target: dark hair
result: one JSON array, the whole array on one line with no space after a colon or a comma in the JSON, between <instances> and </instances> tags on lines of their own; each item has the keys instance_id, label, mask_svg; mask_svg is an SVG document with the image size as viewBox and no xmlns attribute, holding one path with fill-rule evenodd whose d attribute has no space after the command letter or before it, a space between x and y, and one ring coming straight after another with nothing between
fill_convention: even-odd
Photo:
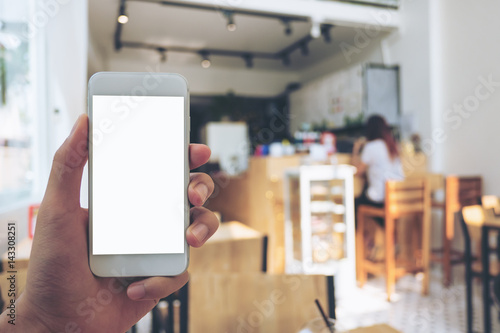
<instances>
[{"instance_id":1,"label":"dark hair","mask_svg":"<svg viewBox=\"0 0 500 333\"><path fill-rule=\"evenodd\" d=\"M385 143L389 152L391 159L393 159L399 155L398 149L390 128L383 117L379 115L371 115L367 121L366 128L366 132L367 140L370 141L378 139L382 139Z\"/></svg>"}]
</instances>

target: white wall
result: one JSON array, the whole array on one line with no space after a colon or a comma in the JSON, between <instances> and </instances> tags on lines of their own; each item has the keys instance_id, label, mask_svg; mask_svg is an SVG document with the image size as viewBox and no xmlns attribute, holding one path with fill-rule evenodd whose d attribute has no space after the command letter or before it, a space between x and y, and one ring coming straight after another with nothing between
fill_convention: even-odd
<instances>
[{"instance_id":1,"label":"white wall","mask_svg":"<svg viewBox=\"0 0 500 333\"><path fill-rule=\"evenodd\" d=\"M437 142L435 154L443 155L443 169L446 173L469 174L481 174L484 178L484 192L488 194L500 195L500 178L497 173L500 168L500 156L497 151L500 146L500 133L499 129L500 119L500 46L498 42L500 1L484 1L479 5L477 1L467 0L460 1L442 0L437 10L437 18L442 26L440 39L442 49L437 61L441 68L442 79L440 88L442 95L437 108L439 122L436 127L443 129L445 138L442 143ZM480 77L487 79L490 75L497 84L488 91L480 81Z\"/></svg>"},{"instance_id":2,"label":"white wall","mask_svg":"<svg viewBox=\"0 0 500 333\"><path fill-rule=\"evenodd\" d=\"M61 6L59 13L50 20L46 28L47 44L47 68L48 100L49 122L48 126L49 132L49 147L47 158L52 162L52 156L68 135L79 114L86 113L87 85L88 33L88 9L87 0L82 1L73 1ZM86 207L87 197L87 181L85 172L81 194L83 203ZM55 110L60 110L56 115Z\"/></svg>"},{"instance_id":3,"label":"white wall","mask_svg":"<svg viewBox=\"0 0 500 333\"><path fill-rule=\"evenodd\" d=\"M432 130L431 117L431 78L430 57L429 6L430 0L403 0L398 18L400 26L399 30L388 33L381 31L377 33L377 29L356 28L358 32L345 48L345 52L340 53L300 73L301 82L306 83L319 77L329 75L324 73L338 72L365 63L382 63L388 65L399 64L401 81L401 110L403 114L412 115L415 121L414 128L424 138L430 138ZM389 22L397 19L389 17L384 21ZM371 9L376 13L377 9Z\"/></svg>"},{"instance_id":4,"label":"white wall","mask_svg":"<svg viewBox=\"0 0 500 333\"><path fill-rule=\"evenodd\" d=\"M436 0L403 0L400 11L401 26L399 31L394 32L380 44L384 55L386 64L400 64L402 114L413 115L416 130L424 139L431 137L432 128L431 117L431 70L430 63L431 55L430 45L429 6L430 2Z\"/></svg>"},{"instance_id":5,"label":"white wall","mask_svg":"<svg viewBox=\"0 0 500 333\"><path fill-rule=\"evenodd\" d=\"M292 133L300 129L302 123L317 124L323 124L325 121L328 128L340 127L344 125L344 117L349 117L353 119L360 115L362 110L363 82L362 71L362 67L358 65L323 76L304 85L298 90L291 93L289 99L290 106L289 108L291 116L290 129Z\"/></svg>"},{"instance_id":6,"label":"white wall","mask_svg":"<svg viewBox=\"0 0 500 333\"><path fill-rule=\"evenodd\" d=\"M103 50L100 50L94 41L89 28L88 47L88 53L87 72L87 76L88 80L94 73L101 71L106 71L108 67L106 60L103 54L104 54Z\"/></svg>"}]
</instances>

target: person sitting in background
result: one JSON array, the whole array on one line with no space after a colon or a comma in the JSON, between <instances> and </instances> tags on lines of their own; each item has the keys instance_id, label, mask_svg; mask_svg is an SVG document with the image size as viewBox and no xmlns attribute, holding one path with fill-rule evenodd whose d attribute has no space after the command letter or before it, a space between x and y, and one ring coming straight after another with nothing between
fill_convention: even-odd
<instances>
[{"instance_id":1,"label":"person sitting in background","mask_svg":"<svg viewBox=\"0 0 500 333\"><path fill-rule=\"evenodd\" d=\"M366 180L365 189L359 198L356 199L356 212L359 205L371 205L377 207L383 207L385 196L385 184L387 180L402 180L404 176L401 162L397 145L390 128L383 117L379 115L373 115L368 119L366 127L366 139L362 138L356 141L353 148L352 159L353 164L357 169L357 175L366 175Z\"/></svg>"},{"instance_id":2,"label":"person sitting in background","mask_svg":"<svg viewBox=\"0 0 500 333\"><path fill-rule=\"evenodd\" d=\"M364 189L360 197L355 199L355 206L356 216L359 205L368 205L380 208L384 206L385 194L385 184L387 180L402 180L404 176L397 145L390 128L383 117L378 115L373 115L368 120L366 126L366 139L362 138L357 140L354 145L352 155L352 164L357 167L357 175L364 176L366 180ZM377 224L373 224L365 238L366 242L365 247L368 258L375 260L384 258L383 233L379 228L384 226L385 222L383 218L374 219Z\"/></svg>"}]
</instances>

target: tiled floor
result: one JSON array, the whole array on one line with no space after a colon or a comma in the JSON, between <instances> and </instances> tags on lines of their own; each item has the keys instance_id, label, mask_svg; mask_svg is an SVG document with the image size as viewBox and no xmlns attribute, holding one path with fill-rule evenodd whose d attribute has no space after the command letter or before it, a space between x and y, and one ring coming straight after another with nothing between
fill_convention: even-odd
<instances>
[{"instance_id":1,"label":"tiled floor","mask_svg":"<svg viewBox=\"0 0 500 333\"><path fill-rule=\"evenodd\" d=\"M338 319L338 329L342 331L362 326L368 326L378 323L386 323L404 333L421 333L425 332L450 333L459 333L466 332L466 316L464 271L463 267L456 266L453 273L454 283L450 288L442 288L440 267L432 270L430 294L426 298L420 294L421 282L417 277L409 275L402 278L398 281L396 288L397 293L391 303L385 301L385 282L383 278L375 278L370 280L364 288L359 290L351 297L338 301L337 313ZM476 281L474 285L474 332L483 332L482 317L482 290L480 282ZM500 332L500 326L495 308L492 312L492 332Z\"/></svg>"},{"instance_id":2,"label":"tiled floor","mask_svg":"<svg viewBox=\"0 0 500 333\"><path fill-rule=\"evenodd\" d=\"M385 281L382 277L370 279L363 289L358 289L351 295L337 301L337 329L340 333L356 327L367 326L379 323L386 323L404 333L461 333L466 332L466 317L464 271L463 265L455 267L453 272L454 282L450 288L442 288L440 266L432 269L430 295L424 298L420 293L421 283L418 277L409 275L402 278L397 282L395 298L390 303L385 300ZM474 332L483 332L482 317L482 290L480 282L476 281L474 285ZM492 312L492 332L500 332L500 325L496 308ZM150 317L146 316L138 326L138 332L150 332Z\"/></svg>"}]
</instances>

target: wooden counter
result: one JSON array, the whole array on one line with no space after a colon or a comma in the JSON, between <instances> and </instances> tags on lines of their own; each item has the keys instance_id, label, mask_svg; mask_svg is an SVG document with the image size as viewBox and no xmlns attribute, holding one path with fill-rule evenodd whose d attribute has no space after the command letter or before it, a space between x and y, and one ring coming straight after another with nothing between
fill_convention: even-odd
<instances>
[{"instance_id":1,"label":"wooden counter","mask_svg":"<svg viewBox=\"0 0 500 333\"><path fill-rule=\"evenodd\" d=\"M216 272L217 273L230 272L261 272L263 267L264 245L264 235L261 233L241 223L233 221L222 223L216 233L200 248L190 248L190 264L188 270L191 274Z\"/></svg>"},{"instance_id":2,"label":"wooden counter","mask_svg":"<svg viewBox=\"0 0 500 333\"><path fill-rule=\"evenodd\" d=\"M379 324L374 326L359 328L348 331L350 333L400 333L399 331L385 324Z\"/></svg>"},{"instance_id":3,"label":"wooden counter","mask_svg":"<svg viewBox=\"0 0 500 333\"><path fill-rule=\"evenodd\" d=\"M212 175L215 185L214 193L206 204L207 208L221 213L223 220L237 220L268 236L268 271L272 273L283 273L285 257L284 244L284 214L283 191L283 180L284 170L291 167L299 166L302 157L298 155L277 158L255 157L250 158L248 171L240 176L236 177L229 177L223 174Z\"/></svg>"}]
</instances>

